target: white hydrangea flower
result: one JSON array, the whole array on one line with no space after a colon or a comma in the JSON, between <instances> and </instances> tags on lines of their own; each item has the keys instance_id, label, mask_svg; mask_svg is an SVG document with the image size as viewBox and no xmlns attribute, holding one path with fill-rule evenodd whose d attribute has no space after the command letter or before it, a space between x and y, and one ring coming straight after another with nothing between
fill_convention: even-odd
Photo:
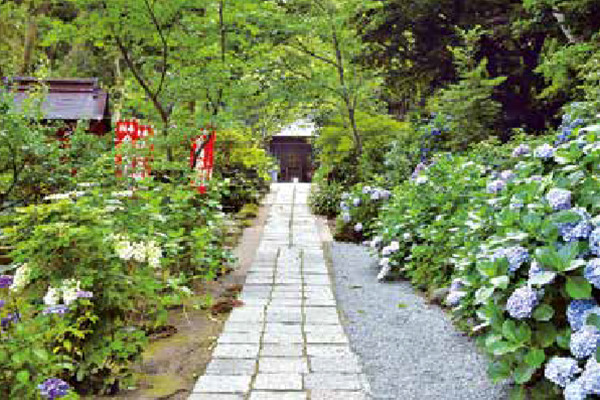
<instances>
[{"instance_id":1,"label":"white hydrangea flower","mask_svg":"<svg viewBox=\"0 0 600 400\"><path fill-rule=\"evenodd\" d=\"M150 241L146 246L146 250L148 262L151 267L156 268L160 268L160 260L162 256L162 251L155 241Z\"/></svg>"},{"instance_id":2,"label":"white hydrangea flower","mask_svg":"<svg viewBox=\"0 0 600 400\"><path fill-rule=\"evenodd\" d=\"M56 288L50 287L49 287L46 294L43 299L45 305L51 306L58 305L61 299L60 290Z\"/></svg>"},{"instance_id":3,"label":"white hydrangea flower","mask_svg":"<svg viewBox=\"0 0 600 400\"><path fill-rule=\"evenodd\" d=\"M80 281L73 279L68 279L63 281L61 288L62 293L63 301L66 305L69 305L75 301L78 297L78 292L81 291L80 285L81 285Z\"/></svg>"},{"instance_id":4,"label":"white hydrangea flower","mask_svg":"<svg viewBox=\"0 0 600 400\"><path fill-rule=\"evenodd\" d=\"M134 252L134 248L132 244L132 243L127 240L120 240L122 241L118 241L115 245L115 250L118 256L122 259L126 261L129 261L133 256Z\"/></svg>"},{"instance_id":5,"label":"white hydrangea flower","mask_svg":"<svg viewBox=\"0 0 600 400\"><path fill-rule=\"evenodd\" d=\"M31 272L31 267L26 263L20 266L17 270L14 277L12 285L10 287L10 291L17 293L21 291L29 284L30 280Z\"/></svg>"},{"instance_id":6,"label":"white hydrangea flower","mask_svg":"<svg viewBox=\"0 0 600 400\"><path fill-rule=\"evenodd\" d=\"M134 243L132 247L133 247L132 254L133 259L137 262L142 263L146 261L146 246L141 242L137 243Z\"/></svg>"}]
</instances>

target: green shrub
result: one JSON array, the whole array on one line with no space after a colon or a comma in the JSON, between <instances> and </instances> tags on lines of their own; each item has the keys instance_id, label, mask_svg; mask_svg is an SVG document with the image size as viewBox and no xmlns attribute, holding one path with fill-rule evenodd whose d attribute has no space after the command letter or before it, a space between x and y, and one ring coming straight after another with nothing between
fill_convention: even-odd
<instances>
[{"instance_id":1,"label":"green shrub","mask_svg":"<svg viewBox=\"0 0 600 400\"><path fill-rule=\"evenodd\" d=\"M313 212L318 215L323 215L333 219L339 212L339 206L343 190L343 186L341 183L335 182L328 183L327 181L319 181L318 185L313 185L309 197L309 204Z\"/></svg>"}]
</instances>

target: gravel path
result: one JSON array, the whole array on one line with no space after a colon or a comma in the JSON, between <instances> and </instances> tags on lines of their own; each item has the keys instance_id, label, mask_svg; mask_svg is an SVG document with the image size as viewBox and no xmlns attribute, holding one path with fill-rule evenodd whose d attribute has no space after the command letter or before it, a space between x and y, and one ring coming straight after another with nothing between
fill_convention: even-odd
<instances>
[{"instance_id":1,"label":"gravel path","mask_svg":"<svg viewBox=\"0 0 600 400\"><path fill-rule=\"evenodd\" d=\"M463 335L453 327L449 317L437 306L427 304L422 297L415 292L408 282L377 283L377 269L365 248L351 244L334 242L331 248L338 304L346 318L346 330L353 350L360 356L371 387L373 399L493 400L508 398L508 387L500 385L493 385L486 375L487 360L485 356L478 353L474 341Z\"/></svg>"}]
</instances>

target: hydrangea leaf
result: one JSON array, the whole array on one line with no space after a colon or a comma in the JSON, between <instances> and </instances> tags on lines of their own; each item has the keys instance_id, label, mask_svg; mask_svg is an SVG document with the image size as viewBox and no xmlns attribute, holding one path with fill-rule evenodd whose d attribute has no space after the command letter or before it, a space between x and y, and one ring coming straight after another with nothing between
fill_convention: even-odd
<instances>
[{"instance_id":1,"label":"hydrangea leaf","mask_svg":"<svg viewBox=\"0 0 600 400\"><path fill-rule=\"evenodd\" d=\"M534 274L528 281L530 285L545 285L550 283L555 279L556 275L556 273L552 271L545 271Z\"/></svg>"},{"instance_id":2,"label":"hydrangea leaf","mask_svg":"<svg viewBox=\"0 0 600 400\"><path fill-rule=\"evenodd\" d=\"M555 213L551 218L554 223L575 223L579 222L582 218L580 215L575 212L571 210L565 210Z\"/></svg>"},{"instance_id":3,"label":"hydrangea leaf","mask_svg":"<svg viewBox=\"0 0 600 400\"><path fill-rule=\"evenodd\" d=\"M564 349L569 349L570 347L570 340L571 332L570 328L566 328L556 337L556 341L558 345L558 346Z\"/></svg>"},{"instance_id":4,"label":"hydrangea leaf","mask_svg":"<svg viewBox=\"0 0 600 400\"><path fill-rule=\"evenodd\" d=\"M566 289L567 293L573 298L578 299L583 299L591 297L592 285L583 277L579 276L567 277Z\"/></svg>"},{"instance_id":5,"label":"hydrangea leaf","mask_svg":"<svg viewBox=\"0 0 600 400\"><path fill-rule=\"evenodd\" d=\"M531 379L537 368L526 365L521 365L516 369L514 373L514 377L515 383L519 384L523 384L529 382Z\"/></svg>"},{"instance_id":6,"label":"hydrangea leaf","mask_svg":"<svg viewBox=\"0 0 600 400\"><path fill-rule=\"evenodd\" d=\"M522 386L516 386L511 390L510 395L510 400L525 400L526 398L526 391L524 387Z\"/></svg>"},{"instance_id":7,"label":"hydrangea leaf","mask_svg":"<svg viewBox=\"0 0 600 400\"><path fill-rule=\"evenodd\" d=\"M548 321L552 318L554 314L554 309L549 305L547 304L543 304L538 307L537 307L533 313L533 317L538 321Z\"/></svg>"},{"instance_id":8,"label":"hydrangea leaf","mask_svg":"<svg viewBox=\"0 0 600 400\"><path fill-rule=\"evenodd\" d=\"M590 325L594 326L599 329L600 329L600 315L593 313L588 316L586 322L585 320L586 325Z\"/></svg>"},{"instance_id":9,"label":"hydrangea leaf","mask_svg":"<svg viewBox=\"0 0 600 400\"><path fill-rule=\"evenodd\" d=\"M475 299L477 304L482 304L486 302L492 295L495 289L496 288L481 287L483 288L478 289L475 294Z\"/></svg>"},{"instance_id":10,"label":"hydrangea leaf","mask_svg":"<svg viewBox=\"0 0 600 400\"><path fill-rule=\"evenodd\" d=\"M493 343L486 349L495 356L499 356L514 352L520 347L520 345L506 341L501 340Z\"/></svg>"},{"instance_id":11,"label":"hydrangea leaf","mask_svg":"<svg viewBox=\"0 0 600 400\"><path fill-rule=\"evenodd\" d=\"M551 323L540 323L534 333L535 343L541 347L544 348L552 346L557 338L557 332L555 326ZM570 343L567 340L567 349Z\"/></svg>"},{"instance_id":12,"label":"hydrangea leaf","mask_svg":"<svg viewBox=\"0 0 600 400\"><path fill-rule=\"evenodd\" d=\"M533 348L526 354L524 359L527 364L528 365L535 368L539 368L544 362L546 358L544 350L537 348Z\"/></svg>"},{"instance_id":13,"label":"hydrangea leaf","mask_svg":"<svg viewBox=\"0 0 600 400\"><path fill-rule=\"evenodd\" d=\"M490 281L495 288L507 289L509 282L509 277L505 275L497 277L491 279L491 281Z\"/></svg>"},{"instance_id":14,"label":"hydrangea leaf","mask_svg":"<svg viewBox=\"0 0 600 400\"><path fill-rule=\"evenodd\" d=\"M488 368L488 372L489 376L495 384L496 383L502 381L510 377L511 373L511 369L510 365L507 361L503 360L499 360L490 364Z\"/></svg>"}]
</instances>

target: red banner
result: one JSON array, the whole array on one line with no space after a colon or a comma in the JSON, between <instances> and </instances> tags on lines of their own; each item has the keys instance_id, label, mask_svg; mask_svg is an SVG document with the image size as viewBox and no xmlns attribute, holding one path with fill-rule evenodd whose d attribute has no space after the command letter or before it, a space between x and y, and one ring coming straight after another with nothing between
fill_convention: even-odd
<instances>
[{"instance_id":1,"label":"red banner","mask_svg":"<svg viewBox=\"0 0 600 400\"><path fill-rule=\"evenodd\" d=\"M216 131L213 127L201 128L202 134L192 139L190 157L190 167L194 173L193 175L191 184L202 194L206 193L208 181L211 179L213 170L214 156L214 146L216 139Z\"/></svg>"},{"instance_id":2,"label":"red banner","mask_svg":"<svg viewBox=\"0 0 600 400\"><path fill-rule=\"evenodd\" d=\"M150 176L151 169L150 164L152 157L151 155L154 149L154 144L148 144L154 135L153 127L146 125L141 125L135 120L130 121L118 121L116 125L115 147L117 150L117 155L115 156L116 172L117 177L127 176L136 180L140 180ZM124 156L118 153L119 148L123 145L128 146L132 153Z\"/></svg>"}]
</instances>

